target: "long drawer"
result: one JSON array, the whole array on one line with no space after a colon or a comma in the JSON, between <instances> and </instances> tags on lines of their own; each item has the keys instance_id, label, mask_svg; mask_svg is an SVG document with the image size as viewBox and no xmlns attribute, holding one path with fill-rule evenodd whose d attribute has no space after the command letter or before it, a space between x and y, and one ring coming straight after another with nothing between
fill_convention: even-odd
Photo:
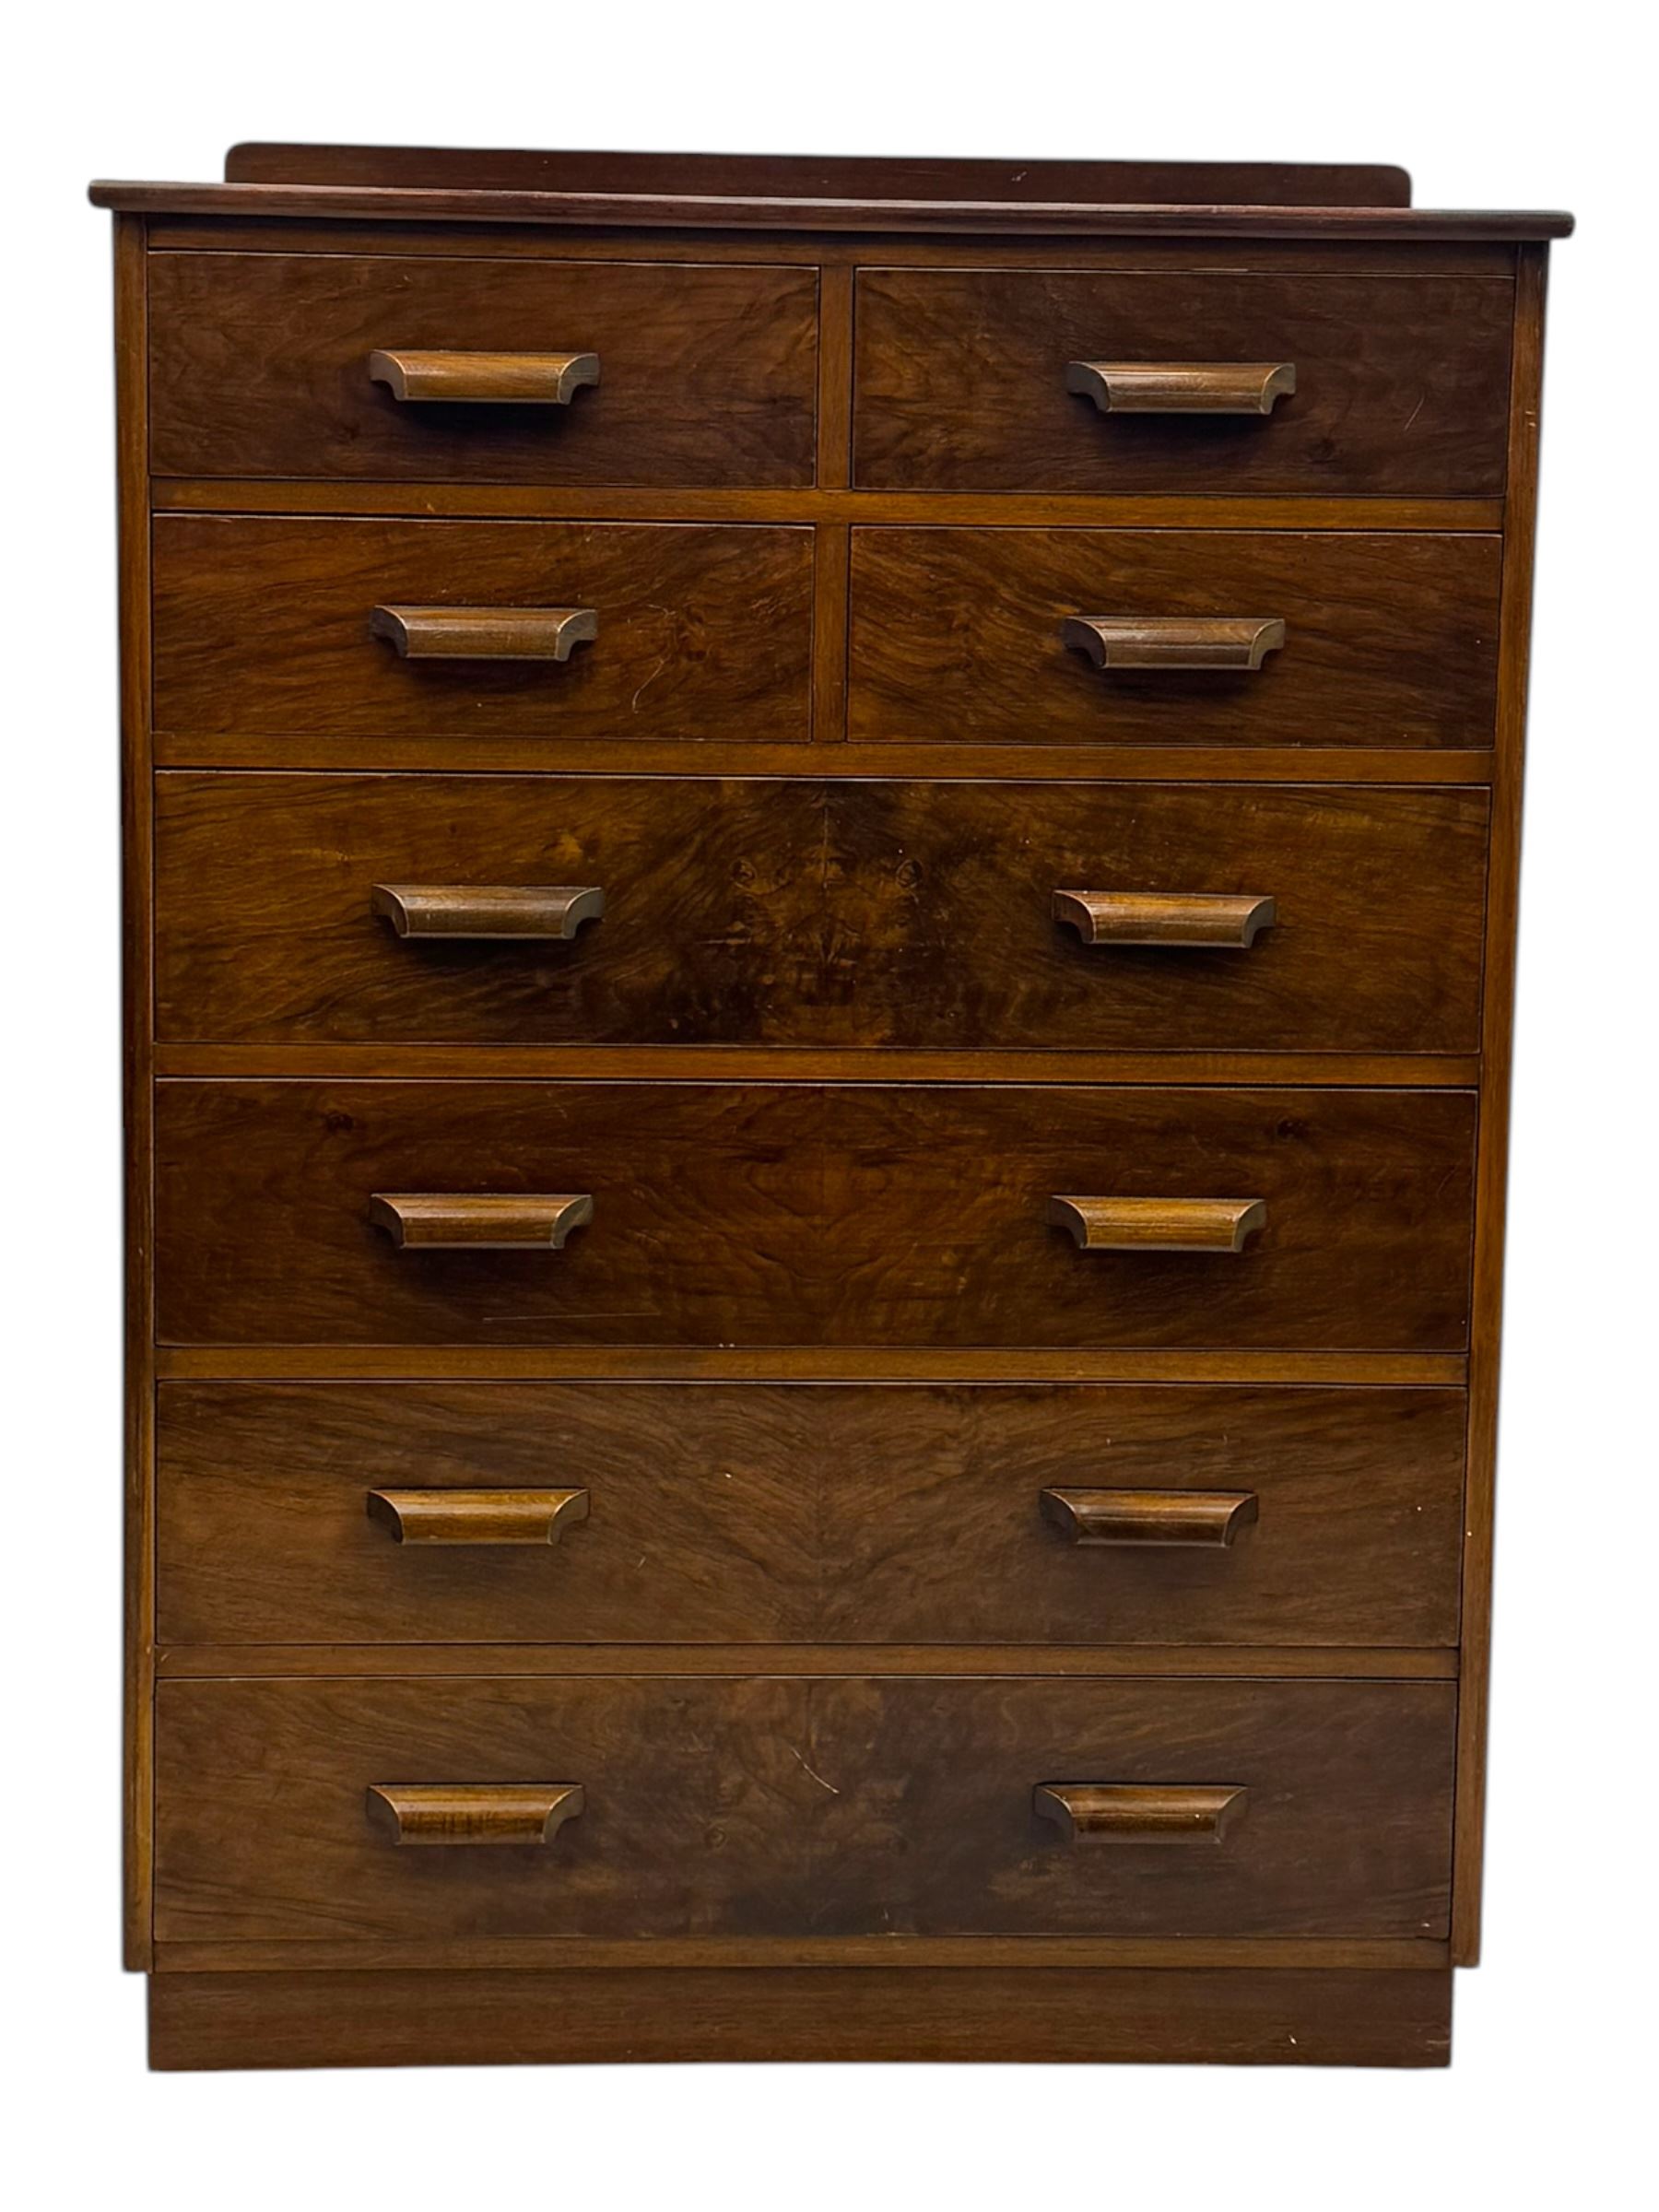
<instances>
[{"instance_id":1,"label":"long drawer","mask_svg":"<svg viewBox=\"0 0 1659 2212\"><path fill-rule=\"evenodd\" d=\"M1501 540L1497 535L1160 530L862 528L852 533L849 735L865 741L1431 747L1490 747L1494 729Z\"/></svg>"},{"instance_id":2,"label":"long drawer","mask_svg":"<svg viewBox=\"0 0 1659 2212\"><path fill-rule=\"evenodd\" d=\"M158 1632L165 1644L476 1641L777 1643L1093 1642L1450 1645L1457 1635L1465 1410L1461 1391L1243 1387L164 1383L158 1441Z\"/></svg>"},{"instance_id":3,"label":"long drawer","mask_svg":"<svg viewBox=\"0 0 1659 2212\"><path fill-rule=\"evenodd\" d=\"M420 1041L1094 1047L1124 1049L1470 1052L1477 1047L1488 801L1484 791L1217 785L733 782L706 780L173 774L157 780L157 1020L162 1039L229 1042ZM547 892L539 914L454 913L477 887ZM601 894L603 917L579 923L560 891ZM1078 892L1120 900L1124 918L1082 912ZM1149 920L1138 894L1162 901Z\"/></svg>"},{"instance_id":4,"label":"long drawer","mask_svg":"<svg viewBox=\"0 0 1659 2212\"><path fill-rule=\"evenodd\" d=\"M157 730L175 735L270 737L273 764L282 764L281 735L300 732L339 747L343 762L370 736L452 736L461 767L469 737L805 740L808 735L813 540L810 529L760 526L161 515L154 523L154 712ZM529 641L489 634L528 614L544 634Z\"/></svg>"},{"instance_id":5,"label":"long drawer","mask_svg":"<svg viewBox=\"0 0 1659 2212\"><path fill-rule=\"evenodd\" d=\"M1467 1339L1475 1103L1458 1091L456 1082L165 1081L158 1092L158 1301L161 1341L532 1344L876 1344L1463 1350ZM1124 1199L1132 1250L1112 1244ZM1115 1200L1097 1232L1083 1217Z\"/></svg>"},{"instance_id":6,"label":"long drawer","mask_svg":"<svg viewBox=\"0 0 1659 2212\"><path fill-rule=\"evenodd\" d=\"M1173 271L865 268L857 277L854 482L872 488L1113 492L1494 495L1503 489L1513 288L1508 278L1316 274L1213 268ZM1072 365L1256 364L1255 388L1222 399L1240 412L1149 412L1131 381L1067 376Z\"/></svg>"},{"instance_id":7,"label":"long drawer","mask_svg":"<svg viewBox=\"0 0 1659 2212\"><path fill-rule=\"evenodd\" d=\"M166 1681L157 1692L157 1936L159 1939L491 1938L559 1936L1030 1933L1437 1937L1446 1931L1454 1693L1444 1683L601 1678L577 1679Z\"/></svg>"},{"instance_id":8,"label":"long drawer","mask_svg":"<svg viewBox=\"0 0 1659 2212\"><path fill-rule=\"evenodd\" d=\"M542 259L159 253L149 261L151 465L158 475L532 482L549 485L789 486L813 481L818 280L815 269ZM487 357L592 356L562 404L503 404ZM424 389L379 380L373 355L389 348L439 354L442 374Z\"/></svg>"}]
</instances>

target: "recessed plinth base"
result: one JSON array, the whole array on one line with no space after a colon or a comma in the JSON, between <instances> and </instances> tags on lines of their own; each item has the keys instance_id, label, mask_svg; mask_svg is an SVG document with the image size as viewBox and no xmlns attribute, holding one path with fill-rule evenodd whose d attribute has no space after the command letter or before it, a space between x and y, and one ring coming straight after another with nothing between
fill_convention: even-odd
<instances>
[{"instance_id":1,"label":"recessed plinth base","mask_svg":"<svg viewBox=\"0 0 1659 2212\"><path fill-rule=\"evenodd\" d=\"M910 2061L1187 2063L1434 2066L1450 2061L1451 1971L1214 1969L894 1969L876 1967L467 1971L162 1973L150 1979L150 2062L159 2070L430 2065L744 2061Z\"/></svg>"}]
</instances>

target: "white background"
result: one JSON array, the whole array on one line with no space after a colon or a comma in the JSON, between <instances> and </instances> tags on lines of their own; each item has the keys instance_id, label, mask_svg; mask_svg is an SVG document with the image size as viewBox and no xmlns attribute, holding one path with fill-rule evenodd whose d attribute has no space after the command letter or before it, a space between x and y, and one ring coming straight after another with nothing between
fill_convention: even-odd
<instances>
[{"instance_id":1,"label":"white background","mask_svg":"<svg viewBox=\"0 0 1659 2212\"><path fill-rule=\"evenodd\" d=\"M11 2037L6 2159L20 2205L219 2207L494 2205L759 2206L1203 2203L1284 2207L1461 2205L1480 2189L1611 2205L1651 2183L1651 2157L1617 2181L1651 2105L1655 1746L1649 1686L1659 1489L1651 1389L1659 1191L1653 1158L1655 576L1640 510L1653 508L1652 70L1636 8L1173 0L1167 6L699 5L288 5L267 11L156 0L143 7L31 9L9 32L6 296L19 313L5 348L4 826L9 1081L0 1252L7 1352L21 1351L5 1395L6 1878L0 2018ZM90 176L210 179L228 143L253 137L533 147L1398 161L1423 206L1573 207L1582 230L1553 253L1517 1065L1486 1966L1458 1981L1454 2069L1429 2075L1256 2071L804 2068L147 2077L139 1980L117 1973L119 1583L117 778L108 222L83 201Z\"/></svg>"}]
</instances>

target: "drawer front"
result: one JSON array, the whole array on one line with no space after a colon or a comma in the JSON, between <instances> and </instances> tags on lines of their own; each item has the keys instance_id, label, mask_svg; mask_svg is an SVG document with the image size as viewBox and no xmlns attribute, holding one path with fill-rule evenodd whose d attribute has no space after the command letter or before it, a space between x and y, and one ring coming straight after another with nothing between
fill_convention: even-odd
<instances>
[{"instance_id":1,"label":"drawer front","mask_svg":"<svg viewBox=\"0 0 1659 2212\"><path fill-rule=\"evenodd\" d=\"M973 1934L1442 1936L1446 1926L1453 1696L1450 1684L1000 1679L598 1679L164 1681L158 1693L157 1904L158 1939L494 1938L560 1936ZM413 1790L507 1783L580 1788L581 1806L545 1843L399 1845L368 1817L367 1792L384 1785L405 1801L404 1835L420 1824ZM1219 1840L1067 1836L1033 1801L1047 1784L1239 1793Z\"/></svg>"},{"instance_id":2,"label":"drawer front","mask_svg":"<svg viewBox=\"0 0 1659 2212\"><path fill-rule=\"evenodd\" d=\"M160 1386L158 1494L159 1634L164 1644L569 1641L731 1644L1100 1642L1449 1646L1457 1637L1465 1405L1461 1391L1242 1387L179 1383Z\"/></svg>"},{"instance_id":3,"label":"drawer front","mask_svg":"<svg viewBox=\"0 0 1659 2212\"><path fill-rule=\"evenodd\" d=\"M159 253L149 262L151 466L158 475L461 480L570 485L788 486L812 482L817 370L817 273L808 269L472 258ZM388 348L478 354L597 355L599 381L572 389L566 404L496 404L402 397L371 374L371 355Z\"/></svg>"},{"instance_id":4,"label":"drawer front","mask_svg":"<svg viewBox=\"0 0 1659 2212\"><path fill-rule=\"evenodd\" d=\"M854 1344L1462 1350L1466 1345L1475 1100L1453 1091L629 1084L165 1081L158 1089L158 1301L161 1341L522 1344ZM375 1194L570 1194L592 1199L593 1218L553 1249L402 1249L374 1218ZM1051 1202L1073 1194L1201 1203L1205 1238L1216 1233L1206 1201L1264 1202L1265 1221L1241 1250L1078 1249Z\"/></svg>"},{"instance_id":5,"label":"drawer front","mask_svg":"<svg viewBox=\"0 0 1659 2212\"><path fill-rule=\"evenodd\" d=\"M157 782L157 1019L163 1040L227 1042L395 1041L1090 1047L1131 1050L1468 1052L1477 1049L1488 801L1484 791L1129 784L869 783L164 773ZM553 908L537 935L512 940L406 934L373 903L377 885L597 888L605 914L564 939ZM1053 910L1063 890L1271 899L1275 919L1245 946L1092 942Z\"/></svg>"},{"instance_id":6,"label":"drawer front","mask_svg":"<svg viewBox=\"0 0 1659 2212\"><path fill-rule=\"evenodd\" d=\"M1074 271L866 269L856 279L855 482L864 488L1116 493L1495 495L1503 490L1513 288L1508 278L1356 276L1211 270L1161 274ZM1066 385L1071 363L1256 363L1294 368L1295 389L1265 414L1122 412Z\"/></svg>"},{"instance_id":7,"label":"drawer front","mask_svg":"<svg viewBox=\"0 0 1659 2212\"><path fill-rule=\"evenodd\" d=\"M806 528L160 516L154 524L154 711L158 731L178 735L307 734L336 744L348 761L354 742L376 736L453 736L462 760L468 737L806 740L808 735L813 538ZM476 638L411 640L411 653L375 629L375 610L587 610L597 634L568 644L567 657L480 657Z\"/></svg>"},{"instance_id":8,"label":"drawer front","mask_svg":"<svg viewBox=\"0 0 1659 2212\"><path fill-rule=\"evenodd\" d=\"M865 527L853 532L849 734L861 741L1487 748L1493 738L1501 539L1480 535ZM1283 641L1252 667L1100 665L1065 626L1078 616L1121 624L1204 623L1206 637L1187 641L1188 657L1218 649L1207 637L1217 624L1283 623Z\"/></svg>"}]
</instances>

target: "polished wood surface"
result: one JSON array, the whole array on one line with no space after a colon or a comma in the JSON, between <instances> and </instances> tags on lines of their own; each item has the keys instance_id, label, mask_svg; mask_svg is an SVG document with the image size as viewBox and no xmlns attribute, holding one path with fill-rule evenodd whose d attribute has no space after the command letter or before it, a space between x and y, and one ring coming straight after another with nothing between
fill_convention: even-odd
<instances>
[{"instance_id":1,"label":"polished wood surface","mask_svg":"<svg viewBox=\"0 0 1659 2212\"><path fill-rule=\"evenodd\" d=\"M1198 491L1220 483L1246 492L1489 494L1503 488L1510 350L1510 287L1501 283L1421 276L1402 281L1338 276L1284 276L1230 267L1182 274L871 267L858 274L854 482L865 488L950 490ZM1093 360L1109 342L1117 359L1293 362L1297 389L1266 418L1103 414L1088 394L1066 389L1065 363Z\"/></svg>"},{"instance_id":2,"label":"polished wood surface","mask_svg":"<svg viewBox=\"0 0 1659 2212\"><path fill-rule=\"evenodd\" d=\"M443 734L460 767L472 736L752 738L778 744L808 736L812 539L808 531L721 527L287 520L173 516L155 523L155 714L159 727L260 738L269 765L284 765L284 734L315 727L347 765L362 740L378 733ZM556 593L561 604L594 610L599 635L566 661L406 661L371 633L371 610L384 605L530 606Z\"/></svg>"},{"instance_id":3,"label":"polished wood surface","mask_svg":"<svg viewBox=\"0 0 1659 2212\"><path fill-rule=\"evenodd\" d=\"M591 1195L506 1193L375 1194L369 1200L369 1219L401 1251L562 1249L571 1232L592 1222L594 1208Z\"/></svg>"},{"instance_id":4,"label":"polished wood surface","mask_svg":"<svg viewBox=\"0 0 1659 2212\"><path fill-rule=\"evenodd\" d=\"M1295 394L1297 371L1291 363L1230 362L1175 363L1073 361L1065 369L1065 390L1090 398L1101 413L1270 415L1279 400Z\"/></svg>"},{"instance_id":5,"label":"polished wood surface","mask_svg":"<svg viewBox=\"0 0 1659 2212\"><path fill-rule=\"evenodd\" d=\"M810 272L732 265L527 263L477 256L429 262L412 288L393 260L374 256L159 253L151 260L150 465L161 475L441 478L675 486L809 484L813 475L816 287ZM604 378L568 407L401 404L370 371L372 355L406 350L514 353L572 350L600 357Z\"/></svg>"},{"instance_id":6,"label":"polished wood surface","mask_svg":"<svg viewBox=\"0 0 1659 2212\"><path fill-rule=\"evenodd\" d=\"M556 1545L566 1528L587 1519L591 1503L586 1489L527 1489L427 1487L416 1489L378 1489L368 1491L365 1502L368 1518L400 1545Z\"/></svg>"},{"instance_id":7,"label":"polished wood surface","mask_svg":"<svg viewBox=\"0 0 1659 2212\"><path fill-rule=\"evenodd\" d=\"M1448 1902L1453 1695L1446 1684L877 1678L616 1678L411 1682L406 1681L166 1681L159 1687L158 1939L769 1933L1128 1933L1408 1936L1444 1935ZM390 1853L363 1821L363 1790L388 1774L437 1774L448 1784L550 1771L582 1783L585 1808L549 1852L513 1860ZM1250 1792L1249 1814L1218 1851L1079 1852L1034 1809L1033 1792L1057 1776L1162 1786L1224 1782Z\"/></svg>"},{"instance_id":8,"label":"polished wood surface","mask_svg":"<svg viewBox=\"0 0 1659 2212\"><path fill-rule=\"evenodd\" d=\"M1442 2066L1450 2060L1451 1974L1447 1971L1051 1968L1035 1980L1018 1968L823 1968L765 1971L619 1968L614 1971L172 1972L150 1985L150 2064L160 2070L406 2065L779 2061L1170 2063Z\"/></svg>"},{"instance_id":9,"label":"polished wood surface","mask_svg":"<svg viewBox=\"0 0 1659 2212\"><path fill-rule=\"evenodd\" d=\"M535 1846L553 1843L565 1822L583 1813L586 1795L581 1784L493 1783L482 1784L380 1783L366 1788L364 1808L370 1829L380 1840L399 1846L456 1848Z\"/></svg>"},{"instance_id":10,"label":"polished wood surface","mask_svg":"<svg viewBox=\"0 0 1659 2212\"><path fill-rule=\"evenodd\" d=\"M798 1343L1463 1350L1466 1345L1475 1113L1466 1094L1441 1092L676 1085L166 1082L158 1098L159 1336L166 1343L793 1345ZM1245 1189L1265 1205L1268 1225L1238 1264L1206 1252L1081 1252L1048 1218L1048 1201L1110 1163L1130 1198ZM402 1253L372 1224L372 1195L390 1187L461 1194L469 1183L482 1194L578 1189L592 1195L597 1226L559 1253Z\"/></svg>"},{"instance_id":11,"label":"polished wood surface","mask_svg":"<svg viewBox=\"0 0 1659 2212\"><path fill-rule=\"evenodd\" d=\"M1033 1811L1054 1825L1066 1841L1075 1842L1153 1843L1219 1843L1243 1820L1250 1800L1247 1789L1229 1786L1057 1783L1039 1786L1033 1794Z\"/></svg>"},{"instance_id":12,"label":"polished wood surface","mask_svg":"<svg viewBox=\"0 0 1659 2212\"><path fill-rule=\"evenodd\" d=\"M1082 1251L1213 1253L1238 1254L1267 1224L1267 1208L1263 1199L1241 1199L1077 1196L1055 1195L1049 1200L1048 1219L1066 1231Z\"/></svg>"},{"instance_id":13,"label":"polished wood surface","mask_svg":"<svg viewBox=\"0 0 1659 2212\"><path fill-rule=\"evenodd\" d=\"M1405 170L1384 165L1047 159L1032 161L913 157L872 157L438 148L251 142L231 147L225 159L225 179L241 183L283 183L406 189L440 183L451 189L800 197L1011 201L1193 202L1203 205L1409 206L1411 184Z\"/></svg>"},{"instance_id":14,"label":"polished wood surface","mask_svg":"<svg viewBox=\"0 0 1659 2212\"><path fill-rule=\"evenodd\" d=\"M495 778L164 774L156 782L158 1029L163 1040L214 1041L711 1045L988 1046L1196 1051L1468 1052L1477 1043L1488 804L1481 791L1174 784ZM605 918L566 941L469 946L461 939L507 933L498 907L520 885L529 918L553 873L569 885L603 888ZM371 903L462 867L496 890L426 889L413 928L428 942L402 944ZM1086 905L1092 942L1073 918Z\"/></svg>"},{"instance_id":15,"label":"polished wood surface","mask_svg":"<svg viewBox=\"0 0 1659 2212\"><path fill-rule=\"evenodd\" d=\"M1465 1400L1457 1389L1242 1386L728 1384L696 1383L163 1383L159 1395L159 1629L166 1644L384 1643L446 1642L930 1643L1222 1645L1232 1668L1249 1644L1450 1646L1456 1635ZM366 1488L394 1497L406 1527L401 1552L365 1511ZM579 1526L530 1505L549 1496L586 1500ZM502 1521L540 1543L481 1547ZM415 1540L459 1517L453 1542Z\"/></svg>"},{"instance_id":16,"label":"polished wood surface","mask_svg":"<svg viewBox=\"0 0 1659 2212\"><path fill-rule=\"evenodd\" d=\"M849 735L857 740L1077 744L1490 747L1493 735L1501 540L1489 536L1136 531L864 528L853 532ZM1066 642L1064 625L1082 609L1096 617L1196 619L1260 612L1284 622L1288 641L1257 669L1127 668L1105 673Z\"/></svg>"},{"instance_id":17,"label":"polished wood surface","mask_svg":"<svg viewBox=\"0 0 1659 2212\"><path fill-rule=\"evenodd\" d=\"M598 617L592 608L546 607L376 606L370 610L370 635L387 641L402 659L482 661L546 660L566 663L578 644L594 642L598 633Z\"/></svg>"},{"instance_id":18,"label":"polished wood surface","mask_svg":"<svg viewBox=\"0 0 1659 2212\"><path fill-rule=\"evenodd\" d=\"M156 1971L159 2064L784 2055L1444 2060L1448 1965L1476 1950L1507 1075L1544 249L1567 218L1416 211L1399 171L275 148L240 149L221 187L97 188L118 209L130 1218L127 1958Z\"/></svg>"},{"instance_id":19,"label":"polished wood surface","mask_svg":"<svg viewBox=\"0 0 1659 2212\"><path fill-rule=\"evenodd\" d=\"M384 384L395 399L407 402L477 405L570 405L579 390L597 385L601 377L601 359L593 352L552 353L398 349L372 351L367 364L371 380Z\"/></svg>"}]
</instances>

